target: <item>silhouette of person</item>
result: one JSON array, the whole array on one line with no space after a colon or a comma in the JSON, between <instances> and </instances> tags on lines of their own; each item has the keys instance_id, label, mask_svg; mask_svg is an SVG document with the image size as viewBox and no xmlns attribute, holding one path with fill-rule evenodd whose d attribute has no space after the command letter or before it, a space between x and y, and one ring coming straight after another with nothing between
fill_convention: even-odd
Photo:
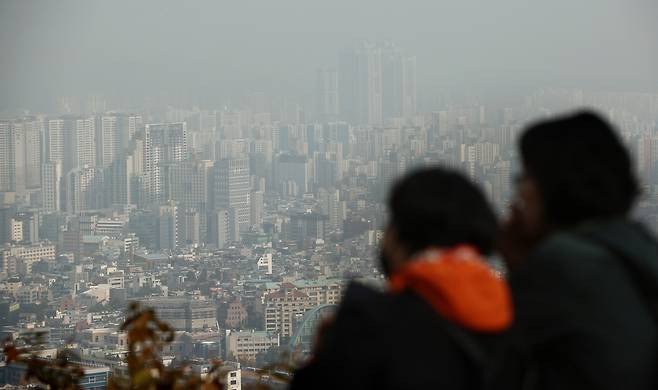
<instances>
[{"instance_id":1,"label":"silhouette of person","mask_svg":"<svg viewBox=\"0 0 658 390\"><path fill-rule=\"evenodd\" d=\"M311 362L296 372L291 385L291 389L481 389L484 379L484 368L491 346L490 339L507 329L512 320L511 296L506 282L496 276L483 257L494 249L497 220L479 189L461 175L441 168L432 168L417 171L402 179L392 189L389 200L390 219L381 246L381 268L388 278L387 291L380 292L354 282L348 288L332 323L328 325L320 338Z\"/></svg>"},{"instance_id":2,"label":"silhouette of person","mask_svg":"<svg viewBox=\"0 0 658 390\"><path fill-rule=\"evenodd\" d=\"M632 221L628 215L638 194L638 187L629 155L609 124L593 112L581 112L575 114L534 124L522 134L519 145L523 171L517 182L517 199L513 205L510 220L504 225L500 246L509 267L509 279L515 304L515 322L509 334L509 345L493 386L500 389L648 389L655 385L654 374L658 357L656 324L653 310L658 292L658 244L641 224Z\"/></svg>"}]
</instances>

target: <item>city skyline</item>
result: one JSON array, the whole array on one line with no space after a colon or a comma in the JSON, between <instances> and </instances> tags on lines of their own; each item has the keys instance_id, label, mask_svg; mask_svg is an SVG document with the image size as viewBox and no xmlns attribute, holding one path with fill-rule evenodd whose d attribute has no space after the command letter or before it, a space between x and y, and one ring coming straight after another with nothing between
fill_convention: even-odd
<instances>
[{"instance_id":1,"label":"city skyline","mask_svg":"<svg viewBox=\"0 0 658 390\"><path fill-rule=\"evenodd\" d=\"M228 379L232 390L257 381L255 367L271 366L287 349L301 363L311 352L316 327L337 308L350 281L383 288L388 284L381 248L391 220L388 195L396 182L417 170L438 166L457 172L480 189L497 218L508 218L518 195L515 182L524 168L519 160L518 137L535 122L577 111L591 111L610 123L629 154L642 191L631 217L658 234L658 27L655 1L635 0L630 7L617 0L577 3L561 0L531 7L521 0L490 4L464 4L455 0L440 2L339 1L311 5L300 0L256 4L202 1L78 2L66 0L54 3L0 2L0 215L0 333L15 340L27 340L30 331L42 332L47 353L67 344L85 364L98 368L93 379L102 388L111 375L121 376L127 369L127 335L121 328L129 302L140 302L173 327L174 342L160 346L164 365L176 366L183 358L195 372L206 372L214 358L232 362ZM498 252L481 260L497 283L504 281L508 271ZM21 376L16 365L0 365L0 386Z\"/></svg>"}]
</instances>

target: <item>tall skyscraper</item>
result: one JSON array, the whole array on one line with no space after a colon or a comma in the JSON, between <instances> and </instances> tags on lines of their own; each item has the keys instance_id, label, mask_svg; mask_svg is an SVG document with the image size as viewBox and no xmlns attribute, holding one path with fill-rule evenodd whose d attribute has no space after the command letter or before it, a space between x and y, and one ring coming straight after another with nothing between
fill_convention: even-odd
<instances>
[{"instance_id":1,"label":"tall skyscraper","mask_svg":"<svg viewBox=\"0 0 658 390\"><path fill-rule=\"evenodd\" d=\"M106 167L110 166L115 158L125 153L136 132L141 130L143 125L141 116L132 114L128 115L120 113L110 113L102 116L96 134L96 139L100 141L96 143L97 162L99 166Z\"/></svg>"},{"instance_id":2,"label":"tall skyscraper","mask_svg":"<svg viewBox=\"0 0 658 390\"><path fill-rule=\"evenodd\" d=\"M15 143L14 128L11 122L7 121L0 121L0 192L8 192L16 190L15 165Z\"/></svg>"},{"instance_id":3,"label":"tall skyscraper","mask_svg":"<svg viewBox=\"0 0 658 390\"><path fill-rule=\"evenodd\" d=\"M221 112L220 119L221 133L225 139L237 139L243 137L242 130L243 125L242 112L229 110L228 109Z\"/></svg>"},{"instance_id":4,"label":"tall skyscraper","mask_svg":"<svg viewBox=\"0 0 658 390\"><path fill-rule=\"evenodd\" d=\"M360 107L357 106L358 98L358 93L357 82L358 78L357 69L357 59L355 49L344 49L339 55L338 81L339 101L339 115L342 120L351 123L358 123Z\"/></svg>"},{"instance_id":5,"label":"tall skyscraper","mask_svg":"<svg viewBox=\"0 0 658 390\"><path fill-rule=\"evenodd\" d=\"M340 113L343 119L353 123L381 125L383 117L383 105L382 52L381 47L368 42L364 42L359 46L342 52L339 59L339 93Z\"/></svg>"},{"instance_id":6,"label":"tall skyscraper","mask_svg":"<svg viewBox=\"0 0 658 390\"><path fill-rule=\"evenodd\" d=\"M61 210L62 203L61 200L61 187L63 180L62 161L56 161L54 162L47 162L42 165L41 182L42 208L45 213L57 212Z\"/></svg>"},{"instance_id":7,"label":"tall skyscraper","mask_svg":"<svg viewBox=\"0 0 658 390\"><path fill-rule=\"evenodd\" d=\"M382 52L382 85L383 115L384 119L398 118L402 116L403 106L402 92L403 82L403 62L400 49L396 46L388 42L380 45Z\"/></svg>"},{"instance_id":8,"label":"tall skyscraper","mask_svg":"<svg viewBox=\"0 0 658 390\"><path fill-rule=\"evenodd\" d=\"M101 116L101 124L96 130L96 153L98 166L103 167L109 167L117 156L121 151L122 145L127 144L127 139L124 143L123 139L127 137L127 119L124 115L116 114L110 114Z\"/></svg>"},{"instance_id":9,"label":"tall skyscraper","mask_svg":"<svg viewBox=\"0 0 658 390\"><path fill-rule=\"evenodd\" d=\"M655 184L658 183L658 136L643 135L637 139L636 158L637 169L643 180L649 183Z\"/></svg>"},{"instance_id":10,"label":"tall skyscraper","mask_svg":"<svg viewBox=\"0 0 658 390\"><path fill-rule=\"evenodd\" d=\"M250 217L251 218L250 225L259 231L262 227L263 221L264 194L262 191L253 191L250 195L250 204L251 208Z\"/></svg>"},{"instance_id":11,"label":"tall skyscraper","mask_svg":"<svg viewBox=\"0 0 658 390\"><path fill-rule=\"evenodd\" d=\"M128 117L128 141L132 140L137 132L142 130L144 128L144 124L142 116L138 114L129 114ZM124 145L125 148L129 145Z\"/></svg>"},{"instance_id":12,"label":"tall skyscraper","mask_svg":"<svg viewBox=\"0 0 658 390\"><path fill-rule=\"evenodd\" d=\"M38 188L40 184L41 155L40 136L40 122L35 118L25 118L20 120L0 122L0 192L16 192L20 193L28 189Z\"/></svg>"},{"instance_id":13,"label":"tall skyscraper","mask_svg":"<svg viewBox=\"0 0 658 390\"><path fill-rule=\"evenodd\" d=\"M312 165L311 161L307 156L303 156L286 154L283 154L278 157L276 168L276 177L275 179L283 193L290 196L300 197L311 190L312 178Z\"/></svg>"},{"instance_id":14,"label":"tall skyscraper","mask_svg":"<svg viewBox=\"0 0 658 390\"><path fill-rule=\"evenodd\" d=\"M97 118L93 116L90 117L73 119L65 116L61 125L64 132L63 136L64 140L63 154L65 175L71 170L76 168L80 168L85 166L92 167L96 166L96 134ZM51 158L50 161L57 161Z\"/></svg>"},{"instance_id":15,"label":"tall skyscraper","mask_svg":"<svg viewBox=\"0 0 658 390\"><path fill-rule=\"evenodd\" d=\"M167 165L167 179L168 195L169 199L179 202L182 207L195 209L206 212L209 209L211 202L210 196L212 191L212 174L213 162L208 160L187 160L180 162L174 163Z\"/></svg>"},{"instance_id":16,"label":"tall skyscraper","mask_svg":"<svg viewBox=\"0 0 658 390\"><path fill-rule=\"evenodd\" d=\"M144 134L144 174L146 198L149 202L154 202L159 203L164 201L166 197L164 184L164 165L168 163L180 162L189 158L189 152L187 138L187 131L185 123L167 123L165 124L146 124Z\"/></svg>"},{"instance_id":17,"label":"tall skyscraper","mask_svg":"<svg viewBox=\"0 0 658 390\"><path fill-rule=\"evenodd\" d=\"M25 130L23 124L19 120L11 123L12 129L11 134L13 138L10 146L13 150L11 155L13 159L11 163L13 166L13 170L12 174L14 187L13 191L20 193L26 190L26 163L25 156L26 150L25 143L26 145Z\"/></svg>"},{"instance_id":18,"label":"tall skyscraper","mask_svg":"<svg viewBox=\"0 0 658 390\"><path fill-rule=\"evenodd\" d=\"M170 203L158 206L158 237L159 249L175 250L180 244L179 213L177 202L168 202Z\"/></svg>"},{"instance_id":19,"label":"tall skyscraper","mask_svg":"<svg viewBox=\"0 0 658 390\"><path fill-rule=\"evenodd\" d=\"M88 118L76 120L74 143L75 162L75 167L82 167L86 165L92 167L96 165L96 141L95 136L97 124L97 117L93 116L88 117Z\"/></svg>"},{"instance_id":20,"label":"tall skyscraper","mask_svg":"<svg viewBox=\"0 0 658 390\"><path fill-rule=\"evenodd\" d=\"M94 113L94 114L103 112L107 110L107 102L105 98L101 95L94 94L88 97L86 107L86 111L90 113Z\"/></svg>"},{"instance_id":21,"label":"tall skyscraper","mask_svg":"<svg viewBox=\"0 0 658 390\"><path fill-rule=\"evenodd\" d=\"M417 114L417 91L416 68L416 57L407 57L402 60L402 114L405 119L410 120Z\"/></svg>"},{"instance_id":22,"label":"tall skyscraper","mask_svg":"<svg viewBox=\"0 0 658 390\"><path fill-rule=\"evenodd\" d=\"M108 186L109 203L119 205L136 204L138 199L135 195L136 185L135 186L134 154L124 154L116 157L110 166L106 179Z\"/></svg>"},{"instance_id":23,"label":"tall skyscraper","mask_svg":"<svg viewBox=\"0 0 658 390\"><path fill-rule=\"evenodd\" d=\"M208 220L208 237L207 242L212 245L220 249L225 247L232 240L231 236L235 236L236 232L231 230L231 216L228 210L224 209L211 211Z\"/></svg>"},{"instance_id":24,"label":"tall skyscraper","mask_svg":"<svg viewBox=\"0 0 658 390\"><path fill-rule=\"evenodd\" d=\"M343 202L340 201L339 192L336 188L321 188L318 192L318 198L322 213L328 217L328 228L329 228L335 231L341 230L344 220L345 207Z\"/></svg>"},{"instance_id":25,"label":"tall skyscraper","mask_svg":"<svg viewBox=\"0 0 658 390\"><path fill-rule=\"evenodd\" d=\"M337 70L332 68L323 68L318 70L317 80L316 115L319 119L324 121L337 119L339 112L338 74Z\"/></svg>"},{"instance_id":26,"label":"tall skyscraper","mask_svg":"<svg viewBox=\"0 0 658 390\"><path fill-rule=\"evenodd\" d=\"M382 51L379 47L369 44L365 44L358 53L360 81L359 88L363 90L360 94L360 98L365 100L366 111L364 113L367 119L367 123L371 125L381 125L383 120L383 84Z\"/></svg>"},{"instance_id":27,"label":"tall skyscraper","mask_svg":"<svg viewBox=\"0 0 658 390\"><path fill-rule=\"evenodd\" d=\"M305 132L305 138L307 146L307 152L310 156L314 152L318 151L323 146L325 142L324 138L323 125L316 123L306 125L304 130Z\"/></svg>"},{"instance_id":28,"label":"tall skyscraper","mask_svg":"<svg viewBox=\"0 0 658 390\"><path fill-rule=\"evenodd\" d=\"M327 220L327 216L313 212L296 212L291 214L290 218L290 222L288 226L288 239L292 241L296 241L299 246L303 247L305 243L313 243L317 240L324 240Z\"/></svg>"},{"instance_id":29,"label":"tall skyscraper","mask_svg":"<svg viewBox=\"0 0 658 390\"><path fill-rule=\"evenodd\" d=\"M15 128L15 133L20 136L22 142L23 150L16 155L23 160L19 163L22 167L21 173L25 176L21 181L27 189L35 189L40 187L42 156L41 138L43 121L35 117L28 117L20 121L14 123Z\"/></svg>"},{"instance_id":30,"label":"tall skyscraper","mask_svg":"<svg viewBox=\"0 0 658 390\"><path fill-rule=\"evenodd\" d=\"M180 222L180 243L184 245L197 245L206 240L201 240L201 217L198 211L191 209L186 209L181 213Z\"/></svg>"},{"instance_id":31,"label":"tall skyscraper","mask_svg":"<svg viewBox=\"0 0 658 390\"><path fill-rule=\"evenodd\" d=\"M65 134L72 133L74 124L73 117L62 117L55 119L51 119L47 120L46 127L44 134L44 161L60 161L64 164L64 152Z\"/></svg>"},{"instance_id":32,"label":"tall skyscraper","mask_svg":"<svg viewBox=\"0 0 658 390\"><path fill-rule=\"evenodd\" d=\"M92 210L104 207L104 195L103 175L101 170L94 167L85 166L83 167L74 169L67 173L65 177L66 191L66 210L71 213L76 214L86 210Z\"/></svg>"},{"instance_id":33,"label":"tall skyscraper","mask_svg":"<svg viewBox=\"0 0 658 390\"><path fill-rule=\"evenodd\" d=\"M250 214L251 207L250 200L250 166L248 157L240 157L236 158L228 158L215 161L213 177L214 181L214 210L225 209L236 214L234 223L237 224L239 231L244 231L248 230L251 221Z\"/></svg>"},{"instance_id":34,"label":"tall skyscraper","mask_svg":"<svg viewBox=\"0 0 658 390\"><path fill-rule=\"evenodd\" d=\"M391 43L376 43L365 42L356 48L344 51L340 56L339 63L338 85L339 89L340 117L345 120L356 123L378 126L382 125L385 120L402 117L409 119L416 114L416 57L404 57L398 47Z\"/></svg>"}]
</instances>

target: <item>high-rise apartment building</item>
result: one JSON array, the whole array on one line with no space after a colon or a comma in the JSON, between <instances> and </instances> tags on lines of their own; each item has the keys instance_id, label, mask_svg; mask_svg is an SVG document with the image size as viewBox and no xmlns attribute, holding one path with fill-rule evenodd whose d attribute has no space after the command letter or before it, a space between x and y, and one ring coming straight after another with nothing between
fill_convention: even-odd
<instances>
[{"instance_id":1,"label":"high-rise apartment building","mask_svg":"<svg viewBox=\"0 0 658 390\"><path fill-rule=\"evenodd\" d=\"M26 189L35 189L40 187L42 157L41 136L43 130L44 122L40 118L32 117L28 117L19 122L15 123L16 128L16 133L22 133L22 138L24 150L22 152L23 164L24 184Z\"/></svg>"},{"instance_id":2,"label":"high-rise apartment building","mask_svg":"<svg viewBox=\"0 0 658 390\"><path fill-rule=\"evenodd\" d=\"M107 171L106 178L108 185L107 196L108 194L110 204L122 205L135 204L138 197L136 193L139 186L136 180L134 165L134 154L123 154L116 157Z\"/></svg>"},{"instance_id":3,"label":"high-rise apartment building","mask_svg":"<svg viewBox=\"0 0 658 390\"><path fill-rule=\"evenodd\" d=\"M124 125L123 116L117 115L103 115L101 118L101 126L97 129L96 138L96 153L98 166L103 167L109 167L114 160L117 153L118 145Z\"/></svg>"},{"instance_id":4,"label":"high-rise apartment building","mask_svg":"<svg viewBox=\"0 0 658 390\"><path fill-rule=\"evenodd\" d=\"M16 190L16 175L15 138L14 127L12 123L8 121L2 121L0 124L0 192L10 192Z\"/></svg>"},{"instance_id":5,"label":"high-rise apartment building","mask_svg":"<svg viewBox=\"0 0 658 390\"><path fill-rule=\"evenodd\" d=\"M290 218L290 222L288 226L288 239L296 242L300 247L305 245L305 243L314 243L318 240L324 240L326 231L325 225L326 225L328 219L326 215L313 212L293 212Z\"/></svg>"},{"instance_id":6,"label":"high-rise apartment building","mask_svg":"<svg viewBox=\"0 0 658 390\"><path fill-rule=\"evenodd\" d=\"M360 90L359 97L363 102L365 109L362 113L362 119L366 120L363 122L371 125L381 125L383 121L383 84L382 51L379 47L365 43L362 48L357 52L358 70L358 86Z\"/></svg>"},{"instance_id":7,"label":"high-rise apartment building","mask_svg":"<svg viewBox=\"0 0 658 390\"><path fill-rule=\"evenodd\" d=\"M180 243L183 245L198 245L203 242L205 242L205 237L202 241L201 234L201 216L199 212L193 209L185 209L180 217Z\"/></svg>"},{"instance_id":8,"label":"high-rise apartment building","mask_svg":"<svg viewBox=\"0 0 658 390\"><path fill-rule=\"evenodd\" d=\"M66 211L75 214L85 210L101 209L104 205L104 193L103 172L98 168L86 166L72 170L65 175Z\"/></svg>"},{"instance_id":9,"label":"high-rise apartment building","mask_svg":"<svg viewBox=\"0 0 658 390\"><path fill-rule=\"evenodd\" d=\"M189 152L187 138L187 131L185 123L167 123L163 124L146 124L144 134L144 183L145 197L147 201L152 202L160 203L166 200L164 169L164 165L168 163L180 162L189 158Z\"/></svg>"},{"instance_id":10,"label":"high-rise apartment building","mask_svg":"<svg viewBox=\"0 0 658 390\"><path fill-rule=\"evenodd\" d=\"M99 166L108 167L113 163L115 159L125 154L136 132L141 130L143 126L142 118L140 115L117 113L109 113L100 117L100 125L97 129L96 136L97 141L96 146L97 162Z\"/></svg>"},{"instance_id":11,"label":"high-rise apartment building","mask_svg":"<svg viewBox=\"0 0 658 390\"><path fill-rule=\"evenodd\" d=\"M143 117L138 114L129 114L128 117L128 133L127 131L128 138L126 141L128 142L133 139L136 133L144 128L144 124ZM127 144L123 146L127 148Z\"/></svg>"},{"instance_id":12,"label":"high-rise apartment building","mask_svg":"<svg viewBox=\"0 0 658 390\"><path fill-rule=\"evenodd\" d=\"M383 106L382 51L380 46L365 42L358 47L344 51L340 56L339 65L339 93L340 113L343 119L353 123L381 125L383 117Z\"/></svg>"},{"instance_id":13,"label":"high-rise apartment building","mask_svg":"<svg viewBox=\"0 0 658 390\"><path fill-rule=\"evenodd\" d=\"M402 59L402 70L401 68L402 76L402 92L401 96L402 102L402 116L408 120L412 119L417 113L417 86L416 65L417 63L415 55L414 57L407 57Z\"/></svg>"},{"instance_id":14,"label":"high-rise apartment building","mask_svg":"<svg viewBox=\"0 0 658 390\"><path fill-rule=\"evenodd\" d=\"M283 154L278 157L276 168L276 181L283 194L300 197L311 190L312 176L312 167L311 160L306 156Z\"/></svg>"},{"instance_id":15,"label":"high-rise apartment building","mask_svg":"<svg viewBox=\"0 0 658 390\"><path fill-rule=\"evenodd\" d=\"M250 205L251 209L250 214L250 226L258 230L262 229L263 219L264 197L264 193L261 191L252 191L250 195Z\"/></svg>"},{"instance_id":16,"label":"high-rise apartment building","mask_svg":"<svg viewBox=\"0 0 658 390\"><path fill-rule=\"evenodd\" d=\"M41 130L42 122L35 117L29 117L18 120L0 122L0 192L22 192L28 189L34 189L40 187L41 155Z\"/></svg>"},{"instance_id":17,"label":"high-rise apartment building","mask_svg":"<svg viewBox=\"0 0 658 390\"><path fill-rule=\"evenodd\" d=\"M207 243L219 249L225 248L229 242L234 241L236 237L239 237L239 232L236 232L235 229L231 230L234 225L231 218L234 213L229 213L229 211L225 209L221 209L217 210L214 210L209 213L208 220L208 232Z\"/></svg>"},{"instance_id":18,"label":"high-rise apartment building","mask_svg":"<svg viewBox=\"0 0 658 390\"><path fill-rule=\"evenodd\" d=\"M345 217L346 209L345 202L340 201L339 191L335 188L321 188L318 192L319 203L321 208L322 213L328 217L328 228L334 231L342 230L343 224Z\"/></svg>"},{"instance_id":19,"label":"high-rise apartment building","mask_svg":"<svg viewBox=\"0 0 658 390\"><path fill-rule=\"evenodd\" d=\"M220 117L220 123L221 133L224 139L236 139L243 138L243 122L242 113L239 111L228 110L228 109L221 112Z\"/></svg>"},{"instance_id":20,"label":"high-rise apartment building","mask_svg":"<svg viewBox=\"0 0 658 390\"><path fill-rule=\"evenodd\" d=\"M46 121L43 142L44 156L43 154L44 161L61 161L64 165L65 135L73 132L74 120L72 116L64 116L59 118L53 118Z\"/></svg>"},{"instance_id":21,"label":"high-rise apartment building","mask_svg":"<svg viewBox=\"0 0 658 390\"><path fill-rule=\"evenodd\" d=\"M65 172L67 172L72 169L84 167L96 167L96 130L98 123L98 118L94 116L84 118L79 118L75 120L75 124L68 138L65 134ZM66 150L67 147L71 148L67 154ZM66 162L68 159L68 167Z\"/></svg>"},{"instance_id":22,"label":"high-rise apartment building","mask_svg":"<svg viewBox=\"0 0 658 390\"><path fill-rule=\"evenodd\" d=\"M159 249L174 250L180 245L180 234L179 211L178 205L174 202L169 202L168 204L158 206L158 234Z\"/></svg>"},{"instance_id":23,"label":"high-rise apartment building","mask_svg":"<svg viewBox=\"0 0 658 390\"><path fill-rule=\"evenodd\" d=\"M330 68L318 69L317 80L316 114L319 119L324 121L337 119L339 112L339 101L338 78L338 73L336 69Z\"/></svg>"},{"instance_id":24,"label":"high-rise apartment building","mask_svg":"<svg viewBox=\"0 0 658 390\"><path fill-rule=\"evenodd\" d=\"M235 222L239 231L244 231L248 230L251 222L250 213L251 209L250 196L250 166L248 157L239 157L216 160L213 171L214 187L214 208L217 210L224 209L235 213Z\"/></svg>"},{"instance_id":25,"label":"high-rise apartment building","mask_svg":"<svg viewBox=\"0 0 658 390\"><path fill-rule=\"evenodd\" d=\"M343 119L351 122L376 126L382 125L384 120L401 117L410 118L416 114L416 57L403 57L399 48L391 43L375 43L365 42L356 48L345 51L340 55L338 81L339 91L340 115Z\"/></svg>"},{"instance_id":26,"label":"high-rise apartment building","mask_svg":"<svg viewBox=\"0 0 658 390\"><path fill-rule=\"evenodd\" d=\"M264 300L265 306L265 331L273 333L277 333L282 337L289 337L293 335L295 323L302 318L303 314L314 307L314 300L310 298L307 294L294 288L294 285L283 285L281 289L266 295Z\"/></svg>"},{"instance_id":27,"label":"high-rise apartment building","mask_svg":"<svg viewBox=\"0 0 658 390\"><path fill-rule=\"evenodd\" d=\"M63 178L64 178L61 161L49 162L44 163L42 166L41 175L41 190L42 202L41 206L44 212L48 213L61 211L62 204L61 197Z\"/></svg>"},{"instance_id":28,"label":"high-rise apartment building","mask_svg":"<svg viewBox=\"0 0 658 390\"><path fill-rule=\"evenodd\" d=\"M209 209L211 202L210 198L212 191L212 177L213 161L205 160L187 160L166 165L167 179L166 178L169 199L179 202L182 207L193 208L204 212Z\"/></svg>"}]
</instances>

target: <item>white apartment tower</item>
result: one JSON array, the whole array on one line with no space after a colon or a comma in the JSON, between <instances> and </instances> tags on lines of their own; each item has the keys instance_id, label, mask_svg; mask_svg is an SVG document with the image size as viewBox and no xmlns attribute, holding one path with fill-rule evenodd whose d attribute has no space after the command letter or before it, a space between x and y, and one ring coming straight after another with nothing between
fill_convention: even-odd
<instances>
[{"instance_id":1,"label":"white apartment tower","mask_svg":"<svg viewBox=\"0 0 658 390\"><path fill-rule=\"evenodd\" d=\"M167 123L165 124L148 124L145 126L144 149L144 174L146 197L147 201L160 203L164 201L166 197L164 182L164 164L183 161L189 157L186 123Z\"/></svg>"},{"instance_id":2,"label":"white apartment tower","mask_svg":"<svg viewBox=\"0 0 658 390\"><path fill-rule=\"evenodd\" d=\"M44 133L44 161L59 161L64 162L64 144L65 134L72 132L73 120L69 117L61 117L63 118L51 119L48 120Z\"/></svg>"},{"instance_id":3,"label":"white apartment tower","mask_svg":"<svg viewBox=\"0 0 658 390\"><path fill-rule=\"evenodd\" d=\"M214 171L214 209L224 209L235 212L234 224L235 222L239 231L245 231L249 229L251 221L250 215L251 211L250 194L250 166L248 157L239 157L222 159L215 162Z\"/></svg>"}]
</instances>

